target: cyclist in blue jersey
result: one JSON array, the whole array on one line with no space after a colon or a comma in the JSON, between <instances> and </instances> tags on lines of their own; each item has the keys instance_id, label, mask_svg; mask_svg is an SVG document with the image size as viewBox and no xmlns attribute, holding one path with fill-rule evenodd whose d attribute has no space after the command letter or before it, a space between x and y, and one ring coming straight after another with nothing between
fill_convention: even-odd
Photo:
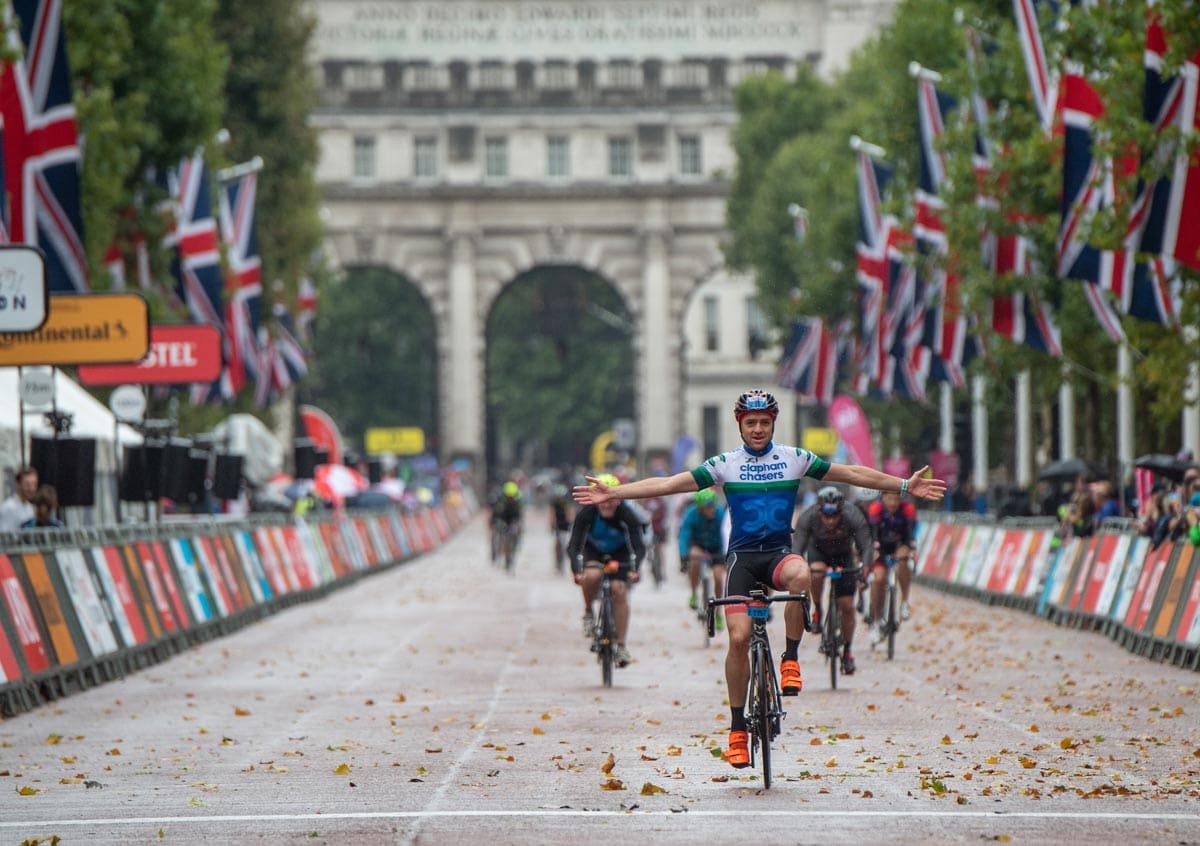
<instances>
[{"instance_id":1,"label":"cyclist in blue jersey","mask_svg":"<svg viewBox=\"0 0 1200 846\"><path fill-rule=\"evenodd\" d=\"M681 559L687 562L691 591L689 604L692 609L698 608L697 590L699 586L703 559L706 555L710 557L713 582L713 592L716 597L723 597L726 572L724 554L725 546L722 530L726 509L718 505L716 495L712 490L707 488L696 492L693 503L686 511L681 521L678 536ZM723 616L717 615L716 622L718 628L723 628Z\"/></svg>"},{"instance_id":2,"label":"cyclist in blue jersey","mask_svg":"<svg viewBox=\"0 0 1200 846\"><path fill-rule=\"evenodd\" d=\"M625 668L632 660L626 642L630 616L627 588L640 580L640 567L646 553L643 525L631 507L615 499L609 498L594 505L582 507L576 515L567 548L575 583L581 587L584 605L582 624L585 637L592 637L594 621L594 605L601 588L602 568L607 561L618 560L620 568L611 581L614 614L618 640L614 655L617 666ZM616 487L619 483L615 476L604 474L597 479L599 483Z\"/></svg>"},{"instance_id":3,"label":"cyclist in blue jersey","mask_svg":"<svg viewBox=\"0 0 1200 846\"><path fill-rule=\"evenodd\" d=\"M932 500L942 499L947 485L943 480L925 478L926 466L905 480L864 466L833 464L804 449L774 444L773 437L779 406L773 394L753 389L737 397L734 410L743 444L737 449L709 458L699 467L667 477L649 478L616 487L604 484L578 486L572 491L576 501L585 505L690 492L722 484L731 519L726 596L746 596L759 581L790 593L809 592L810 576L806 559L791 550L791 524L797 489L805 477L883 491L897 491ZM725 667L732 722L725 758L738 769L750 765L744 710L749 673L748 651L751 627L744 605L726 606L729 645ZM803 686L796 654L804 629L803 611L798 603L788 603L785 611L786 647L781 660L781 688L785 695L796 695Z\"/></svg>"}]
</instances>

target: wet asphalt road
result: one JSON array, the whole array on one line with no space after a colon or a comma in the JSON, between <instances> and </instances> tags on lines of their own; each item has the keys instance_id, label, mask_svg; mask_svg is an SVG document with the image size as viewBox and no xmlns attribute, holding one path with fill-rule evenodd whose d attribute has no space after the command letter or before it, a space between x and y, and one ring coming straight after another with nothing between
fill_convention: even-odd
<instances>
[{"instance_id":1,"label":"wet asphalt road","mask_svg":"<svg viewBox=\"0 0 1200 846\"><path fill-rule=\"evenodd\" d=\"M1024 613L981 605L914 586L914 618L900 634L897 658L890 663L863 643L856 649L858 673L830 691L827 671L810 638L800 647L806 690L792 700L774 756L775 782L768 792L752 770L733 770L717 756L728 721L723 682L724 642L704 648L699 625L686 609L684 578L672 570L666 587L637 586L630 646L636 660L608 691L578 629L578 589L551 568L550 537L537 514L511 577L486 562L484 523L478 518L440 550L129 677L0 723L0 845L56 836L64 843L490 843L908 843L1200 843L1200 675L1131 656L1100 635L1059 628ZM782 646L782 619L775 620L771 640Z\"/></svg>"}]
</instances>

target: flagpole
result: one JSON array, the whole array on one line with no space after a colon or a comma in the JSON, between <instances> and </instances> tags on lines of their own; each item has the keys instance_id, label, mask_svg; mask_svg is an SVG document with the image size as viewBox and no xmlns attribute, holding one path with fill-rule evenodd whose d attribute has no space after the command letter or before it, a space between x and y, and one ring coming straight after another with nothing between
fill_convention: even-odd
<instances>
[{"instance_id":1,"label":"flagpole","mask_svg":"<svg viewBox=\"0 0 1200 846\"><path fill-rule=\"evenodd\" d=\"M1184 399L1185 403L1182 418L1182 449L1192 451L1192 461L1200 460L1200 361L1193 359L1188 366L1188 376L1185 384ZM1187 326L1182 329L1189 348L1195 350L1198 334L1196 326Z\"/></svg>"},{"instance_id":2,"label":"flagpole","mask_svg":"<svg viewBox=\"0 0 1200 846\"><path fill-rule=\"evenodd\" d=\"M1076 457L1075 434L1075 400L1068 367L1064 362L1059 392L1059 460L1067 460Z\"/></svg>"},{"instance_id":3,"label":"flagpole","mask_svg":"<svg viewBox=\"0 0 1200 846\"><path fill-rule=\"evenodd\" d=\"M246 175L260 171L264 165L263 159L259 156L255 156L250 161L217 171L216 175L220 182L228 182Z\"/></svg>"},{"instance_id":4,"label":"flagpole","mask_svg":"<svg viewBox=\"0 0 1200 846\"><path fill-rule=\"evenodd\" d=\"M1134 458L1134 431L1133 408L1131 380L1132 382L1132 356L1128 341L1123 339L1118 345L1118 376L1119 380L1117 396L1118 454L1119 465L1117 482L1119 498L1123 508L1126 502L1125 493L1127 475L1132 473Z\"/></svg>"},{"instance_id":5,"label":"flagpole","mask_svg":"<svg viewBox=\"0 0 1200 846\"><path fill-rule=\"evenodd\" d=\"M1016 378L1016 436L1015 440L1016 462L1015 482L1017 486L1024 490L1028 489L1032 481L1032 445L1031 394L1031 372L1027 369L1019 372Z\"/></svg>"},{"instance_id":6,"label":"flagpole","mask_svg":"<svg viewBox=\"0 0 1200 846\"><path fill-rule=\"evenodd\" d=\"M942 75L936 71L926 68L916 61L911 61L908 66L909 75L914 78L921 79L936 83L942 81Z\"/></svg>"},{"instance_id":7,"label":"flagpole","mask_svg":"<svg viewBox=\"0 0 1200 846\"><path fill-rule=\"evenodd\" d=\"M882 159L886 157L886 150L883 148L865 141L859 136L855 134L850 136L849 142L850 148L856 152L864 153L870 157L876 159Z\"/></svg>"}]
</instances>

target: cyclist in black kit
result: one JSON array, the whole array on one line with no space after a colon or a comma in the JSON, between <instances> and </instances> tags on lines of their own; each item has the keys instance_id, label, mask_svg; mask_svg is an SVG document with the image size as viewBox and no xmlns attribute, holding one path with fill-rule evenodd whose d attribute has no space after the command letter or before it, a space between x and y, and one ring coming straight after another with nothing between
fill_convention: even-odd
<instances>
[{"instance_id":1,"label":"cyclist in black kit","mask_svg":"<svg viewBox=\"0 0 1200 846\"><path fill-rule=\"evenodd\" d=\"M553 536L553 553L556 571L562 572L566 555L566 546L570 531L575 509L573 501L565 485L555 485L552 492L552 497L550 505L550 529Z\"/></svg>"},{"instance_id":2,"label":"cyclist in black kit","mask_svg":"<svg viewBox=\"0 0 1200 846\"><path fill-rule=\"evenodd\" d=\"M498 547L496 539L497 530L503 526L513 533L513 549L519 544L521 534L523 505L521 499L519 485L514 481L508 481L503 485L501 494L492 505L490 524L492 539L492 549L493 561L497 559Z\"/></svg>"},{"instance_id":3,"label":"cyclist in black kit","mask_svg":"<svg viewBox=\"0 0 1200 846\"><path fill-rule=\"evenodd\" d=\"M628 504L616 499L609 499L597 505L583 505L577 512L568 545L568 553L576 584L581 586L585 610L581 621L584 637L592 638L594 622L593 606L600 590L603 564L611 560L620 561L620 570L612 578L612 596L618 643L615 652L616 665L625 668L632 660L626 645L629 620L628 586L640 580L639 570L646 553L642 523ZM604 474L596 478L604 485L615 488L619 483L615 476Z\"/></svg>"},{"instance_id":4,"label":"cyclist in black kit","mask_svg":"<svg viewBox=\"0 0 1200 846\"><path fill-rule=\"evenodd\" d=\"M855 578L838 578L833 585L841 618L844 643L843 672L848 676L856 671L851 649L855 626L854 598L857 587L871 563L874 551L870 529L866 518L856 506L844 507L844 496L837 487L827 486L818 490L816 503L799 516L793 538L793 550L809 559L814 602L810 631L819 632L822 610L820 604L825 574L828 567L851 569L855 566L855 547L864 567Z\"/></svg>"}]
</instances>

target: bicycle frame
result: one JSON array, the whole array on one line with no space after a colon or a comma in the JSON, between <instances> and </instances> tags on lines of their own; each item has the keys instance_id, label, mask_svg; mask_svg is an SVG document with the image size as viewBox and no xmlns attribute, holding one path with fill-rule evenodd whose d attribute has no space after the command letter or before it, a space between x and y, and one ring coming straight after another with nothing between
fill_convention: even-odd
<instances>
[{"instance_id":1,"label":"bicycle frame","mask_svg":"<svg viewBox=\"0 0 1200 846\"><path fill-rule=\"evenodd\" d=\"M709 637L714 635L716 606L745 604L751 621L750 662L750 673L746 703L746 718L750 744L751 767L755 765L756 749L761 763L765 788L771 788L770 742L781 733L781 724L786 714L782 707L782 698L778 679L771 656L767 625L771 602L801 601L804 629L809 625L809 598L807 593L768 595L766 585L750 591L750 597L709 598L707 605L707 620Z\"/></svg>"},{"instance_id":2,"label":"bicycle frame","mask_svg":"<svg viewBox=\"0 0 1200 846\"><path fill-rule=\"evenodd\" d=\"M895 638L900 626L900 622L898 614L898 587L896 569L898 562L894 556L889 555L883 559L886 569L886 580L884 588L884 595L881 610L880 626L887 641L887 659L893 660L895 652Z\"/></svg>"},{"instance_id":3,"label":"bicycle frame","mask_svg":"<svg viewBox=\"0 0 1200 846\"><path fill-rule=\"evenodd\" d=\"M836 690L839 666L838 662L842 659L842 651L844 640L841 624L841 611L835 589L836 582L844 577L854 577L861 571L861 567L854 568L827 568L825 575L828 585L828 592L825 608L825 616L822 627L822 637L820 650L829 662L831 688Z\"/></svg>"},{"instance_id":4,"label":"bicycle frame","mask_svg":"<svg viewBox=\"0 0 1200 846\"><path fill-rule=\"evenodd\" d=\"M601 667L603 687L613 687L613 671L617 638L614 607L611 588L612 576L619 571L619 562L613 560L605 563L602 569L602 577L600 587L599 615L595 625L592 650L597 653L597 659Z\"/></svg>"}]
</instances>

